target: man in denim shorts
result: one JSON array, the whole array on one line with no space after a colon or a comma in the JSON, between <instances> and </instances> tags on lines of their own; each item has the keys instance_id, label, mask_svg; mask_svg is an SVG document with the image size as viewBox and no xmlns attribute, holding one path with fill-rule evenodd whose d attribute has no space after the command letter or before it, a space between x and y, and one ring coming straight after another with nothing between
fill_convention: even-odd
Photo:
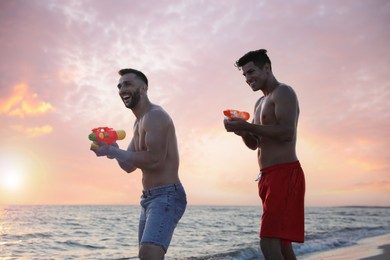
<instances>
[{"instance_id":1,"label":"man in denim shorts","mask_svg":"<svg viewBox=\"0 0 390 260\"><path fill-rule=\"evenodd\" d=\"M161 107L150 102L147 95L148 81L145 75L140 71L133 69L123 69L119 71L120 78L118 85L119 94L126 107L131 109L136 118L133 130L133 137L127 149L122 151L116 143L110 145L100 142L95 142L99 147L92 146L91 150L98 156L106 156L111 159L116 159L122 169L128 173L141 169L143 176L142 180L143 192L141 199L141 212L139 226L139 259L163 259L168 249L175 228L185 211L187 203L185 191L180 182L178 171L179 165L179 156L174 124L167 112Z\"/></svg>"}]
</instances>

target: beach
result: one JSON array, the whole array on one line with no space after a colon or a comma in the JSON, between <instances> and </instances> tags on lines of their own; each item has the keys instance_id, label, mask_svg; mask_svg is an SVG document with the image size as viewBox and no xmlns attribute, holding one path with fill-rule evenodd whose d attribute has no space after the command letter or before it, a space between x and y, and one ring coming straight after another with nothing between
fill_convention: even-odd
<instances>
[{"instance_id":1,"label":"beach","mask_svg":"<svg viewBox=\"0 0 390 260\"><path fill-rule=\"evenodd\" d=\"M385 235L379 236L363 239L357 242L357 245L325 251L318 253L310 254L302 257L299 259L306 260L369 260L386 260L390 259L390 233Z\"/></svg>"}]
</instances>

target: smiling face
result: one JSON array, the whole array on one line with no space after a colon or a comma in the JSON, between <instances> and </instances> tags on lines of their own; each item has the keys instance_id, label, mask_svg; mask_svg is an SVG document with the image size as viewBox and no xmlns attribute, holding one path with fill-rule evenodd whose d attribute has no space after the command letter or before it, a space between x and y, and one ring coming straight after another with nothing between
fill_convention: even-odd
<instances>
[{"instance_id":1,"label":"smiling face","mask_svg":"<svg viewBox=\"0 0 390 260\"><path fill-rule=\"evenodd\" d=\"M268 72L269 68L266 63L261 70L259 67L258 67L252 62L248 62L248 63L243 66L242 65L243 75L245 76L247 84L251 87L253 91L263 90L266 86L266 83L268 75L267 70Z\"/></svg>"},{"instance_id":2,"label":"smiling face","mask_svg":"<svg viewBox=\"0 0 390 260\"><path fill-rule=\"evenodd\" d=\"M144 86L145 88L145 83L141 80L136 75L132 73L127 73L129 74L124 74L119 80L118 86L119 92L119 94L126 107L132 109L136 107L139 102L141 98L141 90Z\"/></svg>"}]
</instances>

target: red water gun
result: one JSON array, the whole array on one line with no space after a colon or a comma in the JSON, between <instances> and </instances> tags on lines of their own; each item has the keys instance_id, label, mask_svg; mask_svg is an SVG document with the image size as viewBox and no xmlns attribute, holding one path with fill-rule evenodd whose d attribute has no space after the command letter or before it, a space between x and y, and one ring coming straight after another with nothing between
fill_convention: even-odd
<instances>
[{"instance_id":1,"label":"red water gun","mask_svg":"<svg viewBox=\"0 0 390 260\"><path fill-rule=\"evenodd\" d=\"M126 134L124 130L114 130L113 128L105 127L99 127L92 129L92 133L88 135L89 140L94 141L99 141L104 142L108 144L112 144L118 140L122 140L125 138ZM99 147L98 145L93 143L91 146L91 148L95 149Z\"/></svg>"},{"instance_id":2,"label":"red water gun","mask_svg":"<svg viewBox=\"0 0 390 260\"><path fill-rule=\"evenodd\" d=\"M236 110L228 109L223 111L224 115L229 118L241 118L245 120L248 120L250 118L250 114L248 112Z\"/></svg>"}]
</instances>

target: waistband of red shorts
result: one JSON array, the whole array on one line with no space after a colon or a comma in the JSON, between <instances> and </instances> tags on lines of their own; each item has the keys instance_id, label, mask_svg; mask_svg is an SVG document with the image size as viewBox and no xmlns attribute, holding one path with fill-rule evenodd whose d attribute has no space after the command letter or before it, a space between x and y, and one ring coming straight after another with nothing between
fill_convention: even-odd
<instances>
[{"instance_id":1,"label":"waistband of red shorts","mask_svg":"<svg viewBox=\"0 0 390 260\"><path fill-rule=\"evenodd\" d=\"M282 164L278 164L267 167L260 170L262 174L263 173L266 173L271 172L275 170L282 169L288 169L296 167L300 167L301 166L299 161L295 161L295 162L284 163Z\"/></svg>"}]
</instances>

